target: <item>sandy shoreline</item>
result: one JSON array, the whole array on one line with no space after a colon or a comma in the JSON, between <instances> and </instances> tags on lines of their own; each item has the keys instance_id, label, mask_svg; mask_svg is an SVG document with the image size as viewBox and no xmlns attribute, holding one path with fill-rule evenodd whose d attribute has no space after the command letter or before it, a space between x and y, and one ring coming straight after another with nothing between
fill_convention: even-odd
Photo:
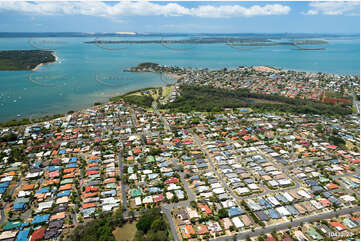
<instances>
[{"instance_id":1,"label":"sandy shoreline","mask_svg":"<svg viewBox=\"0 0 361 242\"><path fill-rule=\"evenodd\" d=\"M55 57L55 61L47 62L45 63L41 63L36 66L32 69L30 70L35 71L40 67L44 65L53 64L57 62L59 58L54 54L51 54Z\"/></svg>"}]
</instances>

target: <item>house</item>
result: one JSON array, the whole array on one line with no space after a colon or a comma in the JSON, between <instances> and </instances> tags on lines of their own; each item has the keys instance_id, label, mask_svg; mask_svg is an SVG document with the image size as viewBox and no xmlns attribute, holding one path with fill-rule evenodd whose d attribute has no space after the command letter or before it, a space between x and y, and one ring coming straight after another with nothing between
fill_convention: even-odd
<instances>
[{"instance_id":1,"label":"house","mask_svg":"<svg viewBox=\"0 0 361 242\"><path fill-rule=\"evenodd\" d=\"M196 226L197 234L200 235L208 234L209 233L208 229L206 225L201 224Z\"/></svg>"},{"instance_id":2,"label":"house","mask_svg":"<svg viewBox=\"0 0 361 242\"><path fill-rule=\"evenodd\" d=\"M329 222L330 225L336 229L336 230L340 232L341 231L345 230L346 229L341 223L337 222Z\"/></svg>"},{"instance_id":3,"label":"house","mask_svg":"<svg viewBox=\"0 0 361 242\"><path fill-rule=\"evenodd\" d=\"M164 198L163 194L161 194L153 196L154 203L155 202L159 202L164 200Z\"/></svg>"},{"instance_id":4,"label":"house","mask_svg":"<svg viewBox=\"0 0 361 242\"><path fill-rule=\"evenodd\" d=\"M228 230L232 225L232 223L230 219L228 218L223 218L222 221L223 225L225 230Z\"/></svg>"},{"instance_id":5,"label":"house","mask_svg":"<svg viewBox=\"0 0 361 242\"><path fill-rule=\"evenodd\" d=\"M343 221L343 225L344 223L348 228L352 229L358 227L358 224L354 222L348 218L344 218L346 219L343 219L342 223Z\"/></svg>"},{"instance_id":6,"label":"house","mask_svg":"<svg viewBox=\"0 0 361 242\"><path fill-rule=\"evenodd\" d=\"M165 181L166 184L177 183L179 182L179 179L175 177L172 177L168 179Z\"/></svg>"},{"instance_id":7,"label":"house","mask_svg":"<svg viewBox=\"0 0 361 242\"><path fill-rule=\"evenodd\" d=\"M30 229L27 229L23 230L19 231L19 232L16 237L16 241L27 241L30 239L28 238L30 231Z\"/></svg>"},{"instance_id":8,"label":"house","mask_svg":"<svg viewBox=\"0 0 361 242\"><path fill-rule=\"evenodd\" d=\"M240 217L243 223L246 227L248 227L252 225L253 225L254 222L252 220L248 215L241 215Z\"/></svg>"},{"instance_id":9,"label":"house","mask_svg":"<svg viewBox=\"0 0 361 242\"><path fill-rule=\"evenodd\" d=\"M174 191L178 199L181 200L185 198L184 193L182 190L176 190Z\"/></svg>"},{"instance_id":10,"label":"house","mask_svg":"<svg viewBox=\"0 0 361 242\"><path fill-rule=\"evenodd\" d=\"M234 208L230 208L227 210L229 217L231 217L238 216L244 214L244 212L241 208L237 207L232 207Z\"/></svg>"},{"instance_id":11,"label":"house","mask_svg":"<svg viewBox=\"0 0 361 242\"><path fill-rule=\"evenodd\" d=\"M206 223L208 230L214 232L212 233L217 233L222 232L222 228L218 222L213 222L207 221Z\"/></svg>"},{"instance_id":12,"label":"house","mask_svg":"<svg viewBox=\"0 0 361 242\"><path fill-rule=\"evenodd\" d=\"M32 241L42 240L44 236L46 230L47 229L43 227L41 228L40 228L34 231L31 236L30 239Z\"/></svg>"},{"instance_id":13,"label":"house","mask_svg":"<svg viewBox=\"0 0 361 242\"><path fill-rule=\"evenodd\" d=\"M17 230L15 231L5 231L0 234L0 239L1 241L5 240L8 241L13 240L18 232Z\"/></svg>"},{"instance_id":14,"label":"house","mask_svg":"<svg viewBox=\"0 0 361 242\"><path fill-rule=\"evenodd\" d=\"M294 232L294 236L296 237L298 241L308 241L308 240L304 234L300 231L299 230L295 230Z\"/></svg>"},{"instance_id":15,"label":"house","mask_svg":"<svg viewBox=\"0 0 361 242\"><path fill-rule=\"evenodd\" d=\"M242 221L241 221L239 217L235 217L231 219L233 223L236 228L240 228L244 227L244 225Z\"/></svg>"},{"instance_id":16,"label":"house","mask_svg":"<svg viewBox=\"0 0 361 242\"><path fill-rule=\"evenodd\" d=\"M195 218L200 218L199 213L198 215L197 210L195 210L189 207L187 207L186 210L188 214L190 219Z\"/></svg>"},{"instance_id":17,"label":"house","mask_svg":"<svg viewBox=\"0 0 361 242\"><path fill-rule=\"evenodd\" d=\"M195 235L194 229L193 229L192 225L182 225L184 226L180 226L179 229L181 231L182 237L188 239L192 237L194 235Z\"/></svg>"},{"instance_id":18,"label":"house","mask_svg":"<svg viewBox=\"0 0 361 242\"><path fill-rule=\"evenodd\" d=\"M178 210L177 215L178 218L183 221L188 220L191 218L189 217L187 211L183 209L179 209L181 210Z\"/></svg>"},{"instance_id":19,"label":"house","mask_svg":"<svg viewBox=\"0 0 361 242\"><path fill-rule=\"evenodd\" d=\"M2 228L2 230L7 231L5 230L9 230L18 229L22 224L22 222L18 221L10 222L12 221L7 221L5 225Z\"/></svg>"},{"instance_id":20,"label":"house","mask_svg":"<svg viewBox=\"0 0 361 242\"><path fill-rule=\"evenodd\" d=\"M313 227L309 227L307 231L306 232L312 239L313 240L322 240L323 238Z\"/></svg>"},{"instance_id":21,"label":"house","mask_svg":"<svg viewBox=\"0 0 361 242\"><path fill-rule=\"evenodd\" d=\"M48 221L50 216L49 214L44 214L46 215L38 215L33 218L32 223L33 224L38 224L43 223Z\"/></svg>"},{"instance_id":22,"label":"house","mask_svg":"<svg viewBox=\"0 0 361 242\"><path fill-rule=\"evenodd\" d=\"M135 198L135 204L136 206L140 206L142 203L141 197L139 196Z\"/></svg>"},{"instance_id":23,"label":"house","mask_svg":"<svg viewBox=\"0 0 361 242\"><path fill-rule=\"evenodd\" d=\"M266 215L263 211L257 211L255 212L256 216L260 219L258 220L265 221L269 221L270 219L270 217Z\"/></svg>"},{"instance_id":24,"label":"house","mask_svg":"<svg viewBox=\"0 0 361 242\"><path fill-rule=\"evenodd\" d=\"M202 212L206 213L208 215L212 214L212 212L210 208L209 209L208 205L198 204L200 203L197 204L199 208L200 208Z\"/></svg>"},{"instance_id":25,"label":"house","mask_svg":"<svg viewBox=\"0 0 361 242\"><path fill-rule=\"evenodd\" d=\"M142 194L140 189L132 189L130 193L131 193L131 197L137 197L142 195L140 194Z\"/></svg>"}]
</instances>

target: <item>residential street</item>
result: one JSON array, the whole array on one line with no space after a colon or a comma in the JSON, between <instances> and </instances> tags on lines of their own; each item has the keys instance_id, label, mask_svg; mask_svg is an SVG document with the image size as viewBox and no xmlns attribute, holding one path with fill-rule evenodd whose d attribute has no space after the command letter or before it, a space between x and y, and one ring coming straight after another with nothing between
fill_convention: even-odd
<instances>
[{"instance_id":1,"label":"residential street","mask_svg":"<svg viewBox=\"0 0 361 242\"><path fill-rule=\"evenodd\" d=\"M333 211L325 213L318 215L309 216L294 220L295 221L274 225L268 226L264 228L258 228L253 231L248 231L242 232L237 234L237 240L245 240L248 236L252 237L254 236L258 236L262 234L270 233L274 231L279 231L290 228L291 227L296 227L303 223L315 221L319 221L323 219L332 218L337 216L338 215L342 215L349 214L351 213L360 211L360 207L358 205L357 207L347 208L337 211ZM215 239L213 240L216 241L233 240L233 236L223 236Z\"/></svg>"}]
</instances>

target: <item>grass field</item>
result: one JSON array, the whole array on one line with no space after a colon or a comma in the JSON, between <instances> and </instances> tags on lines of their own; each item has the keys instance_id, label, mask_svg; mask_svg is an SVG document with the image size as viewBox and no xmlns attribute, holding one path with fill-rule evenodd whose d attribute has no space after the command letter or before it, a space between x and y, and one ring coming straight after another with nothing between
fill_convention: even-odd
<instances>
[{"instance_id":1,"label":"grass field","mask_svg":"<svg viewBox=\"0 0 361 242\"><path fill-rule=\"evenodd\" d=\"M171 86L166 86L164 87L163 87L162 91L162 95L163 97L167 97L169 94L171 90Z\"/></svg>"},{"instance_id":2,"label":"grass field","mask_svg":"<svg viewBox=\"0 0 361 242\"><path fill-rule=\"evenodd\" d=\"M124 224L121 228L117 227L113 232L113 234L115 238L115 240L120 241L131 241L135 238L134 237L137 230L136 227L136 222L132 222L134 223L128 223Z\"/></svg>"}]
</instances>

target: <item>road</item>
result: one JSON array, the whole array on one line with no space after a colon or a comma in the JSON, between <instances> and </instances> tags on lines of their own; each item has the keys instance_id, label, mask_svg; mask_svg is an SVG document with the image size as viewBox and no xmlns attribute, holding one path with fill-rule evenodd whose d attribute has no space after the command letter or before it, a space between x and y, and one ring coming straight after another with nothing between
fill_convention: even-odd
<instances>
[{"instance_id":1,"label":"road","mask_svg":"<svg viewBox=\"0 0 361 242\"><path fill-rule=\"evenodd\" d=\"M357 171L349 173L347 173L339 175L333 176L333 178L338 178L348 176L360 175L360 171L358 169Z\"/></svg>"},{"instance_id":2,"label":"road","mask_svg":"<svg viewBox=\"0 0 361 242\"><path fill-rule=\"evenodd\" d=\"M122 160L122 155L120 151L118 154L119 160L120 178L121 185L122 199L122 203L125 209L125 211L123 213L123 217L126 217L128 213L127 200L126 190L127 188L125 183L124 185L123 178L123 172L124 166Z\"/></svg>"},{"instance_id":3,"label":"road","mask_svg":"<svg viewBox=\"0 0 361 242\"><path fill-rule=\"evenodd\" d=\"M190 202L196 200L196 198L194 194L189 187L184 177L186 173L177 171L177 172L180 176L180 180L182 181L185 191L186 190L188 197L189 198L185 201L180 202L176 203L166 204L162 204L161 207L162 212L165 214L169 222L174 241L179 241L180 239L177 232L176 226L172 217L171 211L176 207L186 207L190 206ZM158 110L157 107L157 103L155 100L152 104L154 111L157 115L162 121L166 130L171 132L171 130L170 126L168 122L161 114ZM173 166L177 167L177 164L175 159L171 159L171 162L175 165Z\"/></svg>"},{"instance_id":4,"label":"road","mask_svg":"<svg viewBox=\"0 0 361 242\"><path fill-rule=\"evenodd\" d=\"M180 176L180 180L182 181L184 188L187 192L188 198L186 201L178 202L179 203L162 204L161 207L162 212L165 214L169 222L171 230L174 240L178 241L180 240L178 236L177 230L173 220L171 212L174 208L185 207L189 207L191 201L195 201L196 197L192 191L189 187L187 182L184 177L186 173L182 172L177 172ZM171 159L171 162L175 165L173 166L177 167L176 159Z\"/></svg>"},{"instance_id":5,"label":"road","mask_svg":"<svg viewBox=\"0 0 361 242\"><path fill-rule=\"evenodd\" d=\"M157 103L155 100L152 104L152 106L156 114L159 116L163 123L167 131L171 131L171 130L170 126L168 122L160 113L157 108Z\"/></svg>"},{"instance_id":6,"label":"road","mask_svg":"<svg viewBox=\"0 0 361 242\"><path fill-rule=\"evenodd\" d=\"M337 211L331 211L326 213L310 216L304 217L293 221L287 222L280 224L268 226L264 228L258 228L253 230L255 231L251 231L251 230L239 233L236 235L237 240L243 240L247 238L248 236L251 237L258 236L262 234L265 234L270 233L274 231L278 231L288 229L291 227L295 227L300 226L301 223L311 222L315 221L319 221L323 219L327 219L341 215L349 214L351 213L360 211L360 207L358 205L357 207L347 208L342 209ZM233 236L224 236L214 239L214 241L218 241L233 240Z\"/></svg>"},{"instance_id":7,"label":"road","mask_svg":"<svg viewBox=\"0 0 361 242\"><path fill-rule=\"evenodd\" d=\"M202 146L201 142L197 136L193 133L191 133L193 137L193 138L204 154L207 156L208 162L211 166L211 171L215 173L218 178L218 180L222 182L223 186L227 189L228 192L234 199L239 200L243 200L244 198L245 197L240 197L236 195L233 191L226 183L222 177L215 168L215 167L209 154Z\"/></svg>"},{"instance_id":8,"label":"road","mask_svg":"<svg viewBox=\"0 0 361 242\"><path fill-rule=\"evenodd\" d=\"M222 182L223 185L231 196L236 200L238 201L242 200L247 199L257 198L258 197L267 195L271 193L278 192L282 192L299 188L300 186L297 181L296 183L295 181L296 185L294 186L282 189L274 190L268 190L262 193L255 194L253 195L243 196L239 196L235 194L225 181L223 177L219 173L215 167L209 154L201 145L201 141L199 139L196 135L192 134L194 139L204 154L206 154L208 161L209 159L209 163L211 166L211 171L215 173L218 178L218 180Z\"/></svg>"},{"instance_id":9,"label":"road","mask_svg":"<svg viewBox=\"0 0 361 242\"><path fill-rule=\"evenodd\" d=\"M1 224L5 221L6 217L5 213L4 211L9 202L5 202L3 206L0 211L1 216L0 220L0 224ZM21 181L18 185L13 187L10 191L9 194L12 199L14 193L17 188L22 186L23 185L23 181Z\"/></svg>"},{"instance_id":10,"label":"road","mask_svg":"<svg viewBox=\"0 0 361 242\"><path fill-rule=\"evenodd\" d=\"M360 102L356 97L355 93L353 91L353 96L352 94L353 98L353 105L356 109L358 114L360 113Z\"/></svg>"},{"instance_id":11,"label":"road","mask_svg":"<svg viewBox=\"0 0 361 242\"><path fill-rule=\"evenodd\" d=\"M179 237L178 236L177 230L174 223L171 213L171 210L170 209L165 207L166 206L161 206L161 209L162 211L166 216L169 222L170 226L174 241L180 241Z\"/></svg>"}]
</instances>

